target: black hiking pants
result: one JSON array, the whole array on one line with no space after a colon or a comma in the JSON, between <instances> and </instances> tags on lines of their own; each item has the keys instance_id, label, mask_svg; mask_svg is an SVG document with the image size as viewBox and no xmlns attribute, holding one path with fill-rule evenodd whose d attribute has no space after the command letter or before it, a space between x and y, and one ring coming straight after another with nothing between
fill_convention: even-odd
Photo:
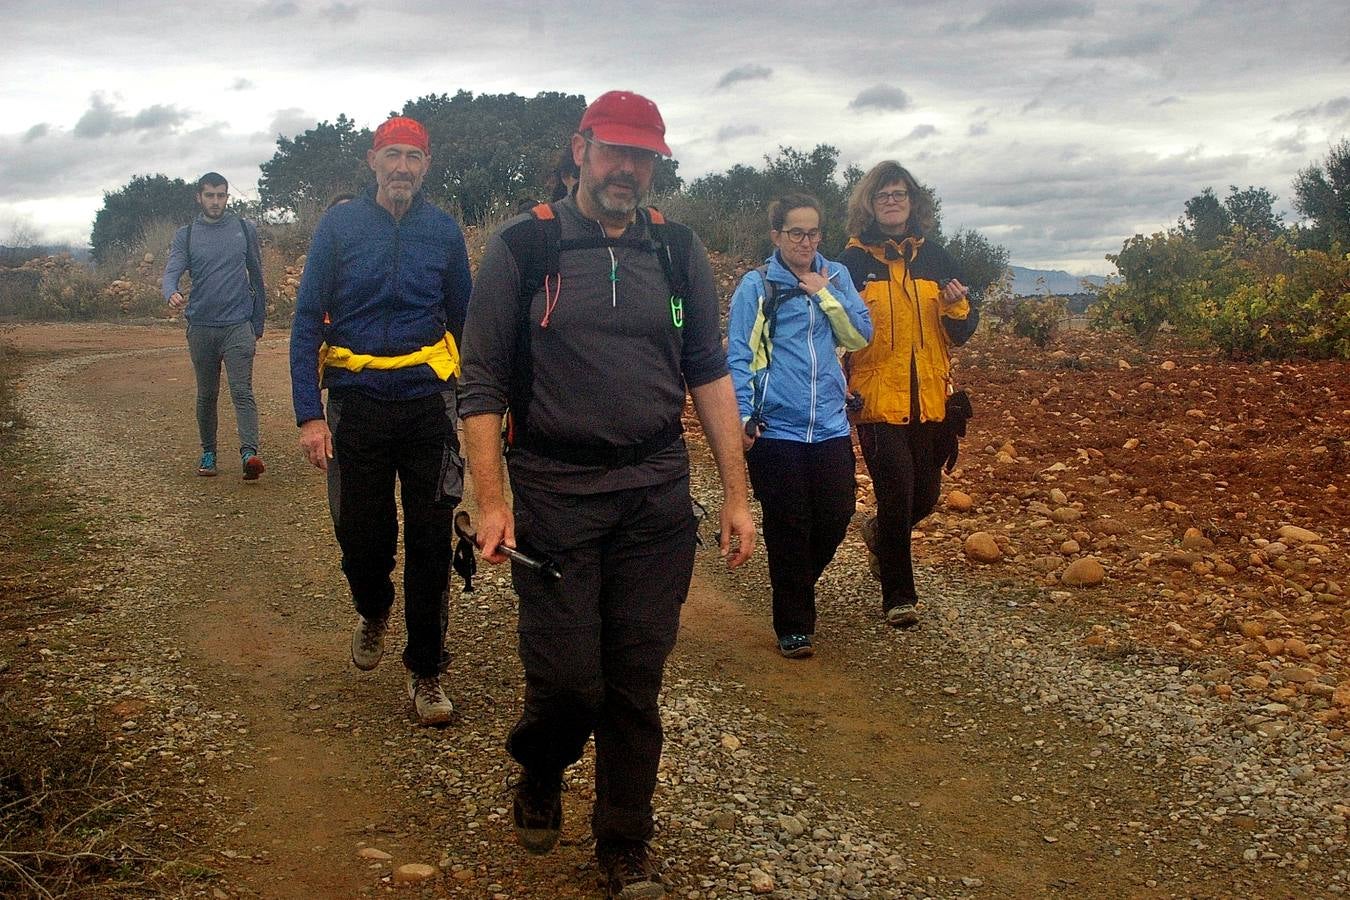
<instances>
[{"instance_id":1,"label":"black hiking pants","mask_svg":"<svg viewBox=\"0 0 1350 900\"><path fill-rule=\"evenodd\" d=\"M524 710L507 739L508 753L530 772L549 778L579 759L591 734L595 739L595 801L591 825L598 844L649 840L653 831L652 802L664 735L657 703L665 662L676 641L681 607L691 582L696 532L687 476L651 487L585 495L553 493L512 480L516 537L522 550L545 554L557 563L563 579L552 581L519 564L512 563L513 584L520 598L519 651L525 674Z\"/></svg>"},{"instance_id":2,"label":"black hiking pants","mask_svg":"<svg viewBox=\"0 0 1350 900\"><path fill-rule=\"evenodd\" d=\"M817 443L758 438L746 456L755 497L761 503L763 530L772 592L773 624L776 635L814 634L816 626L815 586L842 541L855 509L855 460L850 437L841 437Z\"/></svg>"},{"instance_id":3,"label":"black hiking pants","mask_svg":"<svg viewBox=\"0 0 1350 900\"><path fill-rule=\"evenodd\" d=\"M899 605L915 603L917 598L912 557L911 533L914 526L933 511L939 496L942 467L938 444L944 424L927 422L904 425L874 423L857 425L859 442L868 471L873 481L877 507L876 553L880 569L883 612Z\"/></svg>"},{"instance_id":4,"label":"black hiking pants","mask_svg":"<svg viewBox=\"0 0 1350 900\"><path fill-rule=\"evenodd\" d=\"M428 676L444 671L449 660L444 641L448 622L448 582L453 540L451 516L463 492L463 469L456 430L456 402L453 390L411 400L393 401L377 399L352 390L330 391L326 415L333 436L334 458L328 462L329 507L356 611L367 620L387 617L394 601L394 588L390 576L395 566L399 526L394 483L399 483L404 520L404 609L408 637L402 661L417 676Z\"/></svg>"}]
</instances>

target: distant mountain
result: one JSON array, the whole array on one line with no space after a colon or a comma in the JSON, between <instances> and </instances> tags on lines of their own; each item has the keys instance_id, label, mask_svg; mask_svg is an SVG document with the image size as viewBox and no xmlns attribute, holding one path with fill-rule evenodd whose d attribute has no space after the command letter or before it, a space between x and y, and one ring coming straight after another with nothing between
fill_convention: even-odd
<instances>
[{"instance_id":1,"label":"distant mountain","mask_svg":"<svg viewBox=\"0 0 1350 900\"><path fill-rule=\"evenodd\" d=\"M1108 277L1095 275L1075 276L1061 270L1043 270L1027 268L1014 265L1009 267L1014 274L1013 293L1019 296L1031 295L1046 292L1056 295L1074 294L1083 292L1083 281L1099 286L1108 282ZM1037 284L1037 278L1044 278L1043 286Z\"/></svg>"}]
</instances>

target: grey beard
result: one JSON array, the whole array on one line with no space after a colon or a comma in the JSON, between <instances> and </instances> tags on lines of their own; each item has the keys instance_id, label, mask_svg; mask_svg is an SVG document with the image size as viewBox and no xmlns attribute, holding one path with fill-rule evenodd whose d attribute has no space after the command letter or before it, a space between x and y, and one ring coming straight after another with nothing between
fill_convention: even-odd
<instances>
[{"instance_id":1,"label":"grey beard","mask_svg":"<svg viewBox=\"0 0 1350 900\"><path fill-rule=\"evenodd\" d=\"M605 185L601 185L592 191L592 197L599 208L612 215L619 216L630 216L642 202L644 198L640 191L633 190L632 199L627 201L611 201L605 191Z\"/></svg>"}]
</instances>

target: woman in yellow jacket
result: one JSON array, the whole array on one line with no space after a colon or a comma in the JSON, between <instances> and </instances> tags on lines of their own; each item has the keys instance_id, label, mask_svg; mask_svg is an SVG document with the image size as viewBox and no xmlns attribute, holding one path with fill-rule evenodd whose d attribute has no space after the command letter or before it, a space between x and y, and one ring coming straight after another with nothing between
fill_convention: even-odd
<instances>
[{"instance_id":1,"label":"woman in yellow jacket","mask_svg":"<svg viewBox=\"0 0 1350 900\"><path fill-rule=\"evenodd\" d=\"M911 528L932 511L938 499L946 438L944 422L950 385L950 348L964 343L976 329L979 308L972 305L952 257L923 233L933 225L934 206L931 199L908 171L894 161L885 161L872 168L855 187L848 206L849 241L841 258L869 309L875 330L870 345L848 357L849 389L861 398L862 409L855 413L860 445L876 493L877 511L874 550L879 566L885 620L894 627L907 628L918 624L911 546Z\"/></svg>"}]
</instances>

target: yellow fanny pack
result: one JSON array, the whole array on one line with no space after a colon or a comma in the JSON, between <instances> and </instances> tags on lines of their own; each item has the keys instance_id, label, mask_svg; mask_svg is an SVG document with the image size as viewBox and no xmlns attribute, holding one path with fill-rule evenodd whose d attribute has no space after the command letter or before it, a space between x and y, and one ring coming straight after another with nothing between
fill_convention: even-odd
<instances>
[{"instance_id":1,"label":"yellow fanny pack","mask_svg":"<svg viewBox=\"0 0 1350 900\"><path fill-rule=\"evenodd\" d=\"M443 382L461 373L460 358L454 337L448 331L442 340L413 352L396 356L379 356L357 353L347 348L321 344L318 355L318 377L321 386L325 367L333 367L358 372L365 369L388 370L405 368L425 364L431 368Z\"/></svg>"}]
</instances>

